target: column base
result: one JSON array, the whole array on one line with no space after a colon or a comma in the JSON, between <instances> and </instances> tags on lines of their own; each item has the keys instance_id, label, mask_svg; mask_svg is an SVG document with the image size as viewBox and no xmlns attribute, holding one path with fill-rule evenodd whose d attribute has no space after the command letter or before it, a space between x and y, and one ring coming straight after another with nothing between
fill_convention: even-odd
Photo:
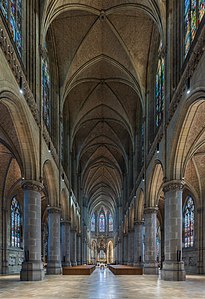
<instances>
[{"instance_id":1,"label":"column base","mask_svg":"<svg viewBox=\"0 0 205 299\"><path fill-rule=\"evenodd\" d=\"M46 274L49 275L57 275L62 273L62 268L60 263L58 262L50 262L52 261L48 262L47 266L47 270Z\"/></svg>"},{"instance_id":2,"label":"column base","mask_svg":"<svg viewBox=\"0 0 205 299\"><path fill-rule=\"evenodd\" d=\"M127 265L129 266L133 266L133 262L128 262Z\"/></svg>"},{"instance_id":3,"label":"column base","mask_svg":"<svg viewBox=\"0 0 205 299\"><path fill-rule=\"evenodd\" d=\"M22 264L22 268L20 272L20 280L25 281L39 281L44 279L45 275L44 268L43 269L43 264L40 260L40 262L23 262Z\"/></svg>"},{"instance_id":4,"label":"column base","mask_svg":"<svg viewBox=\"0 0 205 299\"><path fill-rule=\"evenodd\" d=\"M143 268L144 268L144 265L142 263L134 262L133 265L134 267Z\"/></svg>"},{"instance_id":5,"label":"column base","mask_svg":"<svg viewBox=\"0 0 205 299\"><path fill-rule=\"evenodd\" d=\"M165 261L163 264L162 272L161 276L162 280L169 281L185 281L186 279L186 274L184 268L184 262L171 262Z\"/></svg>"},{"instance_id":6,"label":"column base","mask_svg":"<svg viewBox=\"0 0 205 299\"><path fill-rule=\"evenodd\" d=\"M66 262L62 262L62 267L71 267L71 262L67 261Z\"/></svg>"},{"instance_id":7,"label":"column base","mask_svg":"<svg viewBox=\"0 0 205 299\"><path fill-rule=\"evenodd\" d=\"M76 261L72 262L71 260L71 265L73 266L77 266L77 262Z\"/></svg>"},{"instance_id":8,"label":"column base","mask_svg":"<svg viewBox=\"0 0 205 299\"><path fill-rule=\"evenodd\" d=\"M77 265L81 265L82 264L81 261L77 261Z\"/></svg>"},{"instance_id":9,"label":"column base","mask_svg":"<svg viewBox=\"0 0 205 299\"><path fill-rule=\"evenodd\" d=\"M144 274L149 275L158 275L159 273L159 271L158 264L154 262L155 263L145 263L144 266Z\"/></svg>"}]
</instances>

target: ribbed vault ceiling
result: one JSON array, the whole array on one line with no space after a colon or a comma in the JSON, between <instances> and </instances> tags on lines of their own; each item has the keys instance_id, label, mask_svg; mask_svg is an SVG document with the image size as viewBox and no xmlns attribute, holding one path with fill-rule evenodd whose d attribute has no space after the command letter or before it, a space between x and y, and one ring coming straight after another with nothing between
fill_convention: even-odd
<instances>
[{"instance_id":1,"label":"ribbed vault ceiling","mask_svg":"<svg viewBox=\"0 0 205 299\"><path fill-rule=\"evenodd\" d=\"M122 198L123 178L130 170L128 161L136 149L136 134L142 120L145 105L143 101L147 82L147 68L153 31L161 31L160 11L157 1L149 1L97 0L93 1L85 0L83 1L47 1L43 20L45 28L49 33L55 46L55 55L58 67L58 71L63 102L62 104L64 120L70 137L70 149L76 162L76 171L80 176L81 187L84 197L87 198L90 210L102 205L113 211Z\"/></svg>"}]
</instances>

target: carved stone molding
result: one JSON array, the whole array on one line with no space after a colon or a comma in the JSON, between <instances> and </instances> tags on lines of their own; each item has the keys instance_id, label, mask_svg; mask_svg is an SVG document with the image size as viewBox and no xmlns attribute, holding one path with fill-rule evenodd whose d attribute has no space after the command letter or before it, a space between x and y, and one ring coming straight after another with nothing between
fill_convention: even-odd
<instances>
[{"instance_id":1,"label":"carved stone molding","mask_svg":"<svg viewBox=\"0 0 205 299\"><path fill-rule=\"evenodd\" d=\"M170 182L166 182L163 187L163 189L164 193L172 191L182 191L184 187L184 181L168 181Z\"/></svg>"},{"instance_id":2,"label":"carved stone molding","mask_svg":"<svg viewBox=\"0 0 205 299\"><path fill-rule=\"evenodd\" d=\"M60 222L61 224L66 226L71 225L71 221L67 220L61 220Z\"/></svg>"},{"instance_id":3,"label":"carved stone molding","mask_svg":"<svg viewBox=\"0 0 205 299\"><path fill-rule=\"evenodd\" d=\"M28 190L40 192L42 191L44 187L43 184L37 181L31 180L24 180L22 183L22 189L24 190Z\"/></svg>"},{"instance_id":4,"label":"carved stone molding","mask_svg":"<svg viewBox=\"0 0 205 299\"><path fill-rule=\"evenodd\" d=\"M134 223L134 225L137 225L135 226L139 225L143 225L144 223L144 221L142 220L135 220Z\"/></svg>"},{"instance_id":5,"label":"carved stone molding","mask_svg":"<svg viewBox=\"0 0 205 299\"><path fill-rule=\"evenodd\" d=\"M153 214L158 212L158 207L146 207L144 210L144 214Z\"/></svg>"},{"instance_id":6,"label":"carved stone molding","mask_svg":"<svg viewBox=\"0 0 205 299\"><path fill-rule=\"evenodd\" d=\"M176 110L179 103L183 97L186 84L188 78L191 78L194 72L197 67L200 60L204 52L205 48L205 30L204 26L203 26L198 39L197 39L192 52L185 68L185 70L182 75L180 81L178 85L175 93L173 96L170 106L169 111L170 109L170 116L168 122L169 123Z\"/></svg>"}]
</instances>

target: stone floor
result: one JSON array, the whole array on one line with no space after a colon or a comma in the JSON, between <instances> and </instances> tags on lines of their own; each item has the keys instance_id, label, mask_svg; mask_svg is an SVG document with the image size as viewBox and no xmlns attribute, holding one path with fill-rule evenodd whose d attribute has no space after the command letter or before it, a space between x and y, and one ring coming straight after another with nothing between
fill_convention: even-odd
<instances>
[{"instance_id":1,"label":"stone floor","mask_svg":"<svg viewBox=\"0 0 205 299\"><path fill-rule=\"evenodd\" d=\"M158 299L163 298L168 299L189 298L194 299L205 298L205 276L187 276L187 280L184 282L168 282L162 281L155 276L115 276L107 269L104 270L96 269L91 276L46 276L46 280L39 282L23 282L19 281L19 276L0 276L0 298L17 298L25 299L36 298L41 299L64 298L71 299L75 298L88 299L115 299L136 298L143 299L147 298Z\"/></svg>"}]
</instances>

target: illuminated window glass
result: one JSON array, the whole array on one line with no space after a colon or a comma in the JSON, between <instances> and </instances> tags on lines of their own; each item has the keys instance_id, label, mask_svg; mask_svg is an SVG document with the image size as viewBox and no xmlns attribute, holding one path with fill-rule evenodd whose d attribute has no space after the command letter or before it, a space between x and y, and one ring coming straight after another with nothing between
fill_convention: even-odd
<instances>
[{"instance_id":1,"label":"illuminated window glass","mask_svg":"<svg viewBox=\"0 0 205 299\"><path fill-rule=\"evenodd\" d=\"M64 148L64 130L63 123L61 120L60 124L60 128L61 142L61 160L63 163Z\"/></svg>"},{"instance_id":2,"label":"illuminated window glass","mask_svg":"<svg viewBox=\"0 0 205 299\"><path fill-rule=\"evenodd\" d=\"M22 0L1 0L0 3L0 7L5 18L7 22L12 35L12 36L17 48L20 55L22 54Z\"/></svg>"},{"instance_id":3,"label":"illuminated window glass","mask_svg":"<svg viewBox=\"0 0 205 299\"><path fill-rule=\"evenodd\" d=\"M91 232L95 232L95 215L93 212L91 219Z\"/></svg>"},{"instance_id":4,"label":"illuminated window glass","mask_svg":"<svg viewBox=\"0 0 205 299\"><path fill-rule=\"evenodd\" d=\"M157 228L156 241L156 251L157 261L160 261L161 257L161 235L160 226L159 224Z\"/></svg>"},{"instance_id":5,"label":"illuminated window glass","mask_svg":"<svg viewBox=\"0 0 205 299\"><path fill-rule=\"evenodd\" d=\"M99 232L105 232L105 216L103 212L101 212L99 218Z\"/></svg>"},{"instance_id":6,"label":"illuminated window glass","mask_svg":"<svg viewBox=\"0 0 205 299\"><path fill-rule=\"evenodd\" d=\"M51 109L50 90L50 82L49 65L48 58L46 53L42 59L42 90L43 108L43 118L47 128L50 130L51 122Z\"/></svg>"},{"instance_id":7,"label":"illuminated window glass","mask_svg":"<svg viewBox=\"0 0 205 299\"><path fill-rule=\"evenodd\" d=\"M193 247L194 243L194 220L195 222L194 215L194 209L195 211L194 202L192 198L193 197L188 196L184 210L184 244L185 248Z\"/></svg>"},{"instance_id":8,"label":"illuminated window glass","mask_svg":"<svg viewBox=\"0 0 205 299\"><path fill-rule=\"evenodd\" d=\"M144 139L145 135L144 124L142 124L141 131L141 156L142 154L141 159L142 157L141 161L142 159L141 163L143 164L144 160Z\"/></svg>"},{"instance_id":9,"label":"illuminated window glass","mask_svg":"<svg viewBox=\"0 0 205 299\"><path fill-rule=\"evenodd\" d=\"M164 89L165 85L164 80L165 76L164 67L164 60L165 59L161 58L158 60L158 64L156 76L155 94L156 106L156 126L159 127L162 121L164 105L164 96L165 91Z\"/></svg>"},{"instance_id":10,"label":"illuminated window glass","mask_svg":"<svg viewBox=\"0 0 205 299\"><path fill-rule=\"evenodd\" d=\"M200 23L204 15L205 11L205 0L184 0L184 36L185 54L185 58L190 48L192 42L195 36L198 26Z\"/></svg>"},{"instance_id":11,"label":"illuminated window glass","mask_svg":"<svg viewBox=\"0 0 205 299\"><path fill-rule=\"evenodd\" d=\"M21 215L20 206L18 202L15 197L12 199L11 206L11 246L14 247L21 247Z\"/></svg>"},{"instance_id":12,"label":"illuminated window glass","mask_svg":"<svg viewBox=\"0 0 205 299\"><path fill-rule=\"evenodd\" d=\"M109 232L112 232L113 230L113 218L111 214L109 214Z\"/></svg>"}]
</instances>

